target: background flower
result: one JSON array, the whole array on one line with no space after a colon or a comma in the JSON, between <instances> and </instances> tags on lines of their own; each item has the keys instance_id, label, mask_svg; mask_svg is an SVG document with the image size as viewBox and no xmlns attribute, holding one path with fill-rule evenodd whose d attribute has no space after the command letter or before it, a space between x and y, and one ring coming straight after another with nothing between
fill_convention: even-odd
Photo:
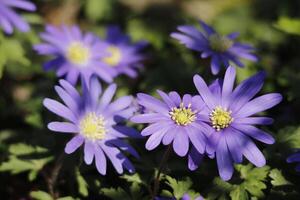
<instances>
[{"instance_id":1,"label":"background flower","mask_svg":"<svg viewBox=\"0 0 300 200\"><path fill-rule=\"evenodd\" d=\"M34 48L39 54L53 56L54 58L44 64L44 70L55 69L58 77L65 76L68 81L74 85L77 81L78 77L82 77L82 78L87 86L92 75L96 75L103 80L110 83L113 79L114 70L100 60L107 54L105 52L107 45L94 35L91 33L82 33L78 26L67 27L67 26L55 27L47 24L45 32L40 34L41 38L46 42L44 43L35 45Z\"/></svg>"},{"instance_id":2,"label":"background flower","mask_svg":"<svg viewBox=\"0 0 300 200\"><path fill-rule=\"evenodd\" d=\"M60 86L56 86L55 89L58 94L65 104L64 105L54 100L46 98L43 103L47 109L65 119L69 122L52 122L47 125L49 129L56 132L71 133L75 136L66 144L65 151L68 154L72 153L82 145L84 145L84 160L86 164L91 164L95 158L96 167L99 173L105 175L107 170L106 158L109 159L118 173L123 173L123 168L127 169L130 173L134 172L134 167L122 152L127 152L137 157L139 157L137 152L128 144L123 141L122 138L131 137L139 137L138 133L135 129L119 124L133 115L134 108L130 107L132 101L132 97L126 96L120 98L111 103L111 101L116 90L116 84L110 85L103 93L99 100L102 90L97 78L91 79L89 90L84 86L84 92L81 97L74 87L64 80L60 80Z\"/></svg>"},{"instance_id":3,"label":"background flower","mask_svg":"<svg viewBox=\"0 0 300 200\"><path fill-rule=\"evenodd\" d=\"M255 127L254 125L267 125L273 122L272 118L257 116L252 116L257 113L271 108L276 105L282 100L282 96L277 93L272 93L253 98L262 88L265 75L265 73L261 72L243 81L240 85L233 89L236 73L234 67L228 67L223 81L219 80L215 81L209 88L201 77L197 75L194 76L194 82L197 89L206 106L203 112L205 117L204 121L211 127L206 129L210 134L206 150L209 155L215 152L220 176L224 180L229 180L233 173L233 163L241 163L243 155L256 166L261 167L265 165L266 161L262 153L253 142L252 138L267 144L274 144L274 138L264 131Z\"/></svg>"},{"instance_id":4,"label":"background flower","mask_svg":"<svg viewBox=\"0 0 300 200\"><path fill-rule=\"evenodd\" d=\"M251 45L243 44L235 41L239 34L237 33L232 33L226 36L222 36L217 33L214 29L206 24L201 20L200 23L205 33L199 31L195 27L188 25L184 25L177 28L181 33L172 33L171 36L176 39L177 39L188 48L192 49L201 53L201 57L204 58L211 57L211 70L214 75L219 73L221 66L228 67L232 63L233 63L242 68L244 65L240 60L240 58L244 58L253 61L257 61L257 57L251 53L254 49Z\"/></svg>"},{"instance_id":5,"label":"background flower","mask_svg":"<svg viewBox=\"0 0 300 200\"><path fill-rule=\"evenodd\" d=\"M123 34L118 26L109 26L107 29L106 37L105 41L107 42L108 46L107 50L109 55L103 58L103 62L109 65L114 71L114 78L120 74L125 74L133 78L137 76L136 70L142 66L141 61L146 58L140 53L147 44L148 43L144 41L138 42L134 45L130 40L130 36Z\"/></svg>"},{"instance_id":6,"label":"background flower","mask_svg":"<svg viewBox=\"0 0 300 200\"><path fill-rule=\"evenodd\" d=\"M12 34L13 32L13 27L15 27L20 31L22 32L26 32L30 30L29 24L18 15L14 9L20 9L28 11L32 11L31 12L36 10L36 6L32 3L30 1L22 0L1 0L0 3L0 26L4 31L4 32L8 34Z\"/></svg>"},{"instance_id":7,"label":"background flower","mask_svg":"<svg viewBox=\"0 0 300 200\"><path fill-rule=\"evenodd\" d=\"M300 152L298 152L292 155L287 158L287 162L291 163L292 162L298 162L297 166L296 167L296 171L299 171L300 173L300 162L299 164L300 160Z\"/></svg>"}]
</instances>

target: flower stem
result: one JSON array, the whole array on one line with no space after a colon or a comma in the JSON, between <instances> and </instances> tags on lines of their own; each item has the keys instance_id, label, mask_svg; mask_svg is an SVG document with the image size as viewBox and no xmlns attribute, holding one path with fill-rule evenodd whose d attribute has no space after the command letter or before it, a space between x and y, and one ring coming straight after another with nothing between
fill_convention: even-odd
<instances>
[{"instance_id":1,"label":"flower stem","mask_svg":"<svg viewBox=\"0 0 300 200\"><path fill-rule=\"evenodd\" d=\"M46 180L48 189L50 194L53 198L53 199L57 199L57 194L55 192L55 187L58 176L62 166L63 162L62 163L65 154L63 151L59 156L54 165L54 167L50 175Z\"/></svg>"},{"instance_id":2,"label":"flower stem","mask_svg":"<svg viewBox=\"0 0 300 200\"><path fill-rule=\"evenodd\" d=\"M165 167L165 165L169 157L172 150L172 145L170 144L163 155L163 156L159 165L158 172L154 181L154 183L152 195L152 200L154 200L159 190L160 180L160 176L163 171Z\"/></svg>"}]
</instances>

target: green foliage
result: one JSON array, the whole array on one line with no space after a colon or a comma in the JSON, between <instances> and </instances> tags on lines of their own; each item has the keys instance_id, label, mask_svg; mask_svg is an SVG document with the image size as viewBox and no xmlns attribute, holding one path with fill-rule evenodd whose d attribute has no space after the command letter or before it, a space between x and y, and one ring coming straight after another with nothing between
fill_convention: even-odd
<instances>
[{"instance_id":1,"label":"green foliage","mask_svg":"<svg viewBox=\"0 0 300 200\"><path fill-rule=\"evenodd\" d=\"M0 167L0 171L7 171L13 174L23 173L21 172L29 171L28 178L31 181L35 180L37 176L37 175L44 166L48 163L53 160L53 156L48 156L40 158L34 158L29 156L38 155L42 155L48 152L48 150L44 148L37 146L33 146L22 143L17 143L19 144L14 144L10 146L9 147L9 151L10 155L8 159L9 160L2 163L1 163ZM21 157L23 156L28 156L25 158Z\"/></svg>"},{"instance_id":2,"label":"green foliage","mask_svg":"<svg viewBox=\"0 0 300 200\"><path fill-rule=\"evenodd\" d=\"M287 17L280 17L276 24L275 25L276 28L285 32L292 34L300 35L300 20L299 18L295 19Z\"/></svg>"},{"instance_id":3,"label":"green foliage","mask_svg":"<svg viewBox=\"0 0 300 200\"><path fill-rule=\"evenodd\" d=\"M85 197L88 196L88 185L83 176L81 175L79 170L77 168L76 173L76 178L78 186L78 190L81 195Z\"/></svg>"},{"instance_id":4,"label":"green foliage","mask_svg":"<svg viewBox=\"0 0 300 200\"><path fill-rule=\"evenodd\" d=\"M279 186L290 185L291 183L285 179L285 178L280 170L276 169L272 169L270 172L269 177L272 179L271 184L274 186Z\"/></svg>"}]
</instances>

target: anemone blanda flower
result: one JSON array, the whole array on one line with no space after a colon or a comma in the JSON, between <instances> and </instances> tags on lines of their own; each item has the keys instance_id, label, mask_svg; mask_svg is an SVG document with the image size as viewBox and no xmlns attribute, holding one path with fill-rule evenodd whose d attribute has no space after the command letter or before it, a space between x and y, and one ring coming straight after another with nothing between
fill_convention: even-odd
<instances>
[{"instance_id":1,"label":"anemone blanda flower","mask_svg":"<svg viewBox=\"0 0 300 200\"><path fill-rule=\"evenodd\" d=\"M200 31L193 26L187 25L178 26L179 33L172 33L170 36L178 40L188 48L192 49L196 51L200 52L202 58L211 57L211 70L213 74L218 74L222 65L226 67L233 63L242 68L245 65L240 61L240 57L246 59L253 61L257 61L257 57L254 55L252 53L254 49L251 45L236 42L236 38L238 37L239 33L232 33L226 36L223 36L219 34L211 27L206 24L202 21L199 21L204 31L204 33Z\"/></svg>"},{"instance_id":2,"label":"anemone blanda flower","mask_svg":"<svg viewBox=\"0 0 300 200\"><path fill-rule=\"evenodd\" d=\"M113 97L116 90L116 85L112 84L105 90L100 98L102 91L101 86L96 78L91 78L89 89L85 85L81 96L71 84L64 80L60 80L60 86L56 86L55 90L63 101L65 105L55 100L46 98L43 103L46 108L57 115L67 120L67 122L52 122L47 125L49 129L56 132L68 133L73 135L72 139L66 144L65 151L67 154L71 154L82 145L84 145L84 160L86 164L91 164L95 158L96 167L100 174L106 175L107 165L106 158L109 159L118 173L122 173L124 168L130 172L134 172L134 167L125 155L121 152L125 151L138 158L138 153L128 144L121 139L127 137L139 137L139 133L135 129L119 124L133 115L135 109L131 106L132 100L132 96L125 96L118 99L111 103Z\"/></svg>"},{"instance_id":3,"label":"anemone blanda flower","mask_svg":"<svg viewBox=\"0 0 300 200\"><path fill-rule=\"evenodd\" d=\"M113 69L113 77L117 76L120 74L125 74L133 78L137 76L136 69L142 67L141 61L146 58L141 54L141 50L148 44L144 41L142 41L135 44L131 43L129 36L122 33L119 27L115 26L109 26L107 29L106 39L105 40L108 45L108 49L107 50L109 55L102 60Z\"/></svg>"},{"instance_id":4,"label":"anemone blanda flower","mask_svg":"<svg viewBox=\"0 0 300 200\"><path fill-rule=\"evenodd\" d=\"M0 0L0 26L4 31L4 32L8 34L12 34L13 32L13 27L15 27L22 32L26 32L30 30L29 24L18 15L14 10L15 9L20 9L28 11L34 11L36 10L36 6L32 3L28 1L24 0Z\"/></svg>"},{"instance_id":5,"label":"anemone blanda flower","mask_svg":"<svg viewBox=\"0 0 300 200\"><path fill-rule=\"evenodd\" d=\"M193 170L200 162L202 158L202 154L204 153L206 144L206 137L204 129L209 128L207 124L202 121L203 116L199 112L203 107L205 105L198 102L202 102L200 96L192 96L186 93L181 100L181 98L178 93L173 91L168 94L158 90L158 93L162 99L162 101L155 98L149 95L141 93L137 94L137 101L145 110L143 114L138 114L131 118L131 121L138 123L148 123L150 125L143 129L141 133L142 136L150 136L145 145L147 150L152 150L158 146L161 142L165 145L170 145L173 141L173 148L176 154L183 157L189 152L188 158L188 163L189 169ZM189 151L190 143L191 141L191 150Z\"/></svg>"},{"instance_id":6,"label":"anemone blanda flower","mask_svg":"<svg viewBox=\"0 0 300 200\"><path fill-rule=\"evenodd\" d=\"M288 163L297 162L298 162L298 163L295 169L296 169L296 171L300 172L300 152L298 152L288 157L287 160Z\"/></svg>"},{"instance_id":7,"label":"anemone blanda flower","mask_svg":"<svg viewBox=\"0 0 300 200\"><path fill-rule=\"evenodd\" d=\"M202 111L204 118L202 118L210 127L207 134L209 135L206 150L208 154L215 154L216 156L219 173L223 180L229 180L233 173L233 163L241 163L243 155L252 163L257 167L261 167L265 165L266 161L263 155L252 140L253 139L260 141L267 144L274 144L274 138L266 132L255 127L255 125L267 125L273 122L272 118L259 116L252 116L257 113L268 109L276 105L282 100L282 96L277 93L272 93L253 98L259 92L263 85L265 73L261 72L245 80L237 87L233 89L236 73L234 67L228 67L223 81L217 80L209 89L201 77L197 75L194 76L194 83L203 101L206 105Z\"/></svg>"},{"instance_id":8,"label":"anemone blanda flower","mask_svg":"<svg viewBox=\"0 0 300 200\"><path fill-rule=\"evenodd\" d=\"M45 32L40 34L41 38L46 42L44 43L35 45L34 48L39 54L53 56L54 58L44 64L45 70L54 69L56 70L56 74L60 77L66 75L66 79L74 85L77 81L78 77L82 77L87 86L92 75L96 75L103 80L110 83L113 79L114 70L106 64L101 61L102 57L107 56L105 52L107 45L94 35L90 33L82 33L78 26L66 27L68 26L55 27L47 24Z\"/></svg>"}]
</instances>

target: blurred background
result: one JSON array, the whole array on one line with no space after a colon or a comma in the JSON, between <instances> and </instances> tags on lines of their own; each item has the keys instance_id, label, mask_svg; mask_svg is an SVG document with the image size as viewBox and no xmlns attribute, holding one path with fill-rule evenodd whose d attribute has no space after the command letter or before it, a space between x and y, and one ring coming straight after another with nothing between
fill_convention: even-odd
<instances>
[{"instance_id":1,"label":"blurred background","mask_svg":"<svg viewBox=\"0 0 300 200\"><path fill-rule=\"evenodd\" d=\"M137 168L137 174L119 176L111 169L106 177L98 174L94 166L87 166L83 163L81 151L66 156L62 154L66 142L69 136L52 133L45 126L55 116L43 108L42 101L45 97L58 98L54 91L54 86L58 80L53 72L44 72L41 64L50 58L38 56L32 49L32 45L40 42L38 34L43 31L45 24L79 24L83 30L92 32L104 37L106 25L116 24L135 41L146 40L150 43L146 51L148 58L145 62L145 66L136 79L123 76L117 78L119 89L116 96L128 94L134 95L141 91L155 95L155 89L161 89L167 91L175 90L182 94L186 93L197 94L191 78L195 73L201 74L207 81L215 79L211 74L208 60L202 60L197 53L186 48L170 37L170 33L175 31L178 25L188 24L198 26L198 18L214 26L219 33L241 32L239 40L254 45L260 60L256 63L245 62L247 67L238 70L238 82L261 70L267 71L267 78L262 93L279 92L285 97L282 103L266 113L275 119L275 123L266 129L276 137L276 144L268 146L257 144L262 148L267 159L267 167L255 168L246 161L241 165L237 165L233 180L224 183L218 176L215 160L206 159L196 172L187 171L187 158L171 157L161 184L160 195L180 197L185 191L194 196L199 194L208 199L273 199L300 199L300 175L294 170L295 164L286 164L286 157L300 147L300 0L294 0L118 0L36 0L37 13L21 13L31 25L32 30L28 33L15 32L9 36L0 31L0 186L1 199L35 199L40 200L63 199L110 199L135 200L148 199L153 176L165 147L149 152L144 149L145 140L137 141L130 141L142 156L141 160L131 159ZM224 70L218 76L223 77Z\"/></svg>"}]
</instances>

